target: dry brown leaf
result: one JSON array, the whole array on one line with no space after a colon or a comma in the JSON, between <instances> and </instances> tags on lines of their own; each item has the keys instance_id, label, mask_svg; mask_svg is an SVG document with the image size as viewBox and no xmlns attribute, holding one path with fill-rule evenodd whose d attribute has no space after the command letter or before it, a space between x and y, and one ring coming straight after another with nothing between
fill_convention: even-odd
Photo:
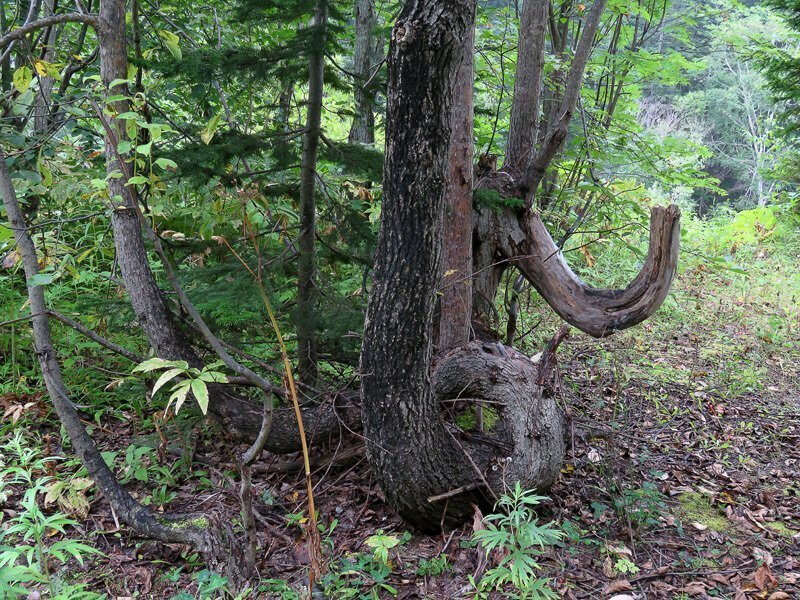
<instances>
[{"instance_id":1,"label":"dry brown leaf","mask_svg":"<svg viewBox=\"0 0 800 600\"><path fill-rule=\"evenodd\" d=\"M800 582L800 573L794 572L786 572L783 576L784 582L788 584L795 584Z\"/></svg>"},{"instance_id":2,"label":"dry brown leaf","mask_svg":"<svg viewBox=\"0 0 800 600\"><path fill-rule=\"evenodd\" d=\"M603 564L603 572L605 576L609 579L613 578L615 573L614 572L613 563L610 557L606 557L606 558Z\"/></svg>"},{"instance_id":3,"label":"dry brown leaf","mask_svg":"<svg viewBox=\"0 0 800 600\"><path fill-rule=\"evenodd\" d=\"M613 582L604 588L603 592L605 595L618 594L619 592L630 591L634 588L629 581L624 579L620 579Z\"/></svg>"},{"instance_id":4,"label":"dry brown leaf","mask_svg":"<svg viewBox=\"0 0 800 600\"><path fill-rule=\"evenodd\" d=\"M757 547L753 547L753 555L756 560L764 564L769 567L771 567L773 563L773 558L771 554L767 551Z\"/></svg>"},{"instance_id":5,"label":"dry brown leaf","mask_svg":"<svg viewBox=\"0 0 800 600\"><path fill-rule=\"evenodd\" d=\"M768 565L764 564L757 569L753 576L753 580L758 588L761 590L769 590L778 587L778 582L773 575Z\"/></svg>"},{"instance_id":6,"label":"dry brown leaf","mask_svg":"<svg viewBox=\"0 0 800 600\"><path fill-rule=\"evenodd\" d=\"M707 588L705 583L697 581L691 582L678 590L691 596L705 596Z\"/></svg>"},{"instance_id":7,"label":"dry brown leaf","mask_svg":"<svg viewBox=\"0 0 800 600\"><path fill-rule=\"evenodd\" d=\"M13 251L5 255L3 258L1 266L5 269L10 269L15 266L20 259L19 252Z\"/></svg>"},{"instance_id":8,"label":"dry brown leaf","mask_svg":"<svg viewBox=\"0 0 800 600\"><path fill-rule=\"evenodd\" d=\"M709 574L709 580L719 584L727 586L730 585L730 578L727 576L719 573Z\"/></svg>"},{"instance_id":9,"label":"dry brown leaf","mask_svg":"<svg viewBox=\"0 0 800 600\"><path fill-rule=\"evenodd\" d=\"M791 596L790 595L786 593L781 591L778 591L773 593L769 596L767 600L791 600Z\"/></svg>"}]
</instances>

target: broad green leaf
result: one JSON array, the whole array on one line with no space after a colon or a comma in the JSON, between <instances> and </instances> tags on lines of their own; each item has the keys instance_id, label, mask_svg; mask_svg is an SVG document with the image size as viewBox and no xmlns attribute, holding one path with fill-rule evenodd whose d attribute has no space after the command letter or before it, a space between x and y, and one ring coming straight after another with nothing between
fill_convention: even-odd
<instances>
[{"instance_id":1,"label":"broad green leaf","mask_svg":"<svg viewBox=\"0 0 800 600\"><path fill-rule=\"evenodd\" d=\"M172 160L165 158L159 158L154 161L156 165L157 165L163 169L168 170L168 169L172 170L176 170L178 168L177 164Z\"/></svg>"},{"instance_id":2,"label":"broad green leaf","mask_svg":"<svg viewBox=\"0 0 800 600\"><path fill-rule=\"evenodd\" d=\"M128 179L127 185L143 185L149 182L146 177L139 175L136 176L133 176Z\"/></svg>"},{"instance_id":3,"label":"broad green leaf","mask_svg":"<svg viewBox=\"0 0 800 600\"><path fill-rule=\"evenodd\" d=\"M221 372L213 371L204 371L197 377L203 381L214 383L227 383L228 381L227 375Z\"/></svg>"},{"instance_id":4,"label":"broad green leaf","mask_svg":"<svg viewBox=\"0 0 800 600\"><path fill-rule=\"evenodd\" d=\"M174 392L170 397L170 404L175 400L175 407L174 409L176 415L179 411L186 399L190 388L190 381L185 381L178 385L176 390ZM167 408L169 408L169 404Z\"/></svg>"},{"instance_id":5,"label":"broad green leaf","mask_svg":"<svg viewBox=\"0 0 800 600\"><path fill-rule=\"evenodd\" d=\"M47 77L60 78L60 72L58 68L53 64L49 62L39 59L34 62L34 67L37 74L41 77Z\"/></svg>"},{"instance_id":6,"label":"broad green leaf","mask_svg":"<svg viewBox=\"0 0 800 600\"><path fill-rule=\"evenodd\" d=\"M151 153L152 146L152 142L147 142L149 143L139 145L135 148L137 153L148 157Z\"/></svg>"},{"instance_id":7,"label":"broad green leaf","mask_svg":"<svg viewBox=\"0 0 800 600\"><path fill-rule=\"evenodd\" d=\"M155 357L150 359L146 360L135 367L131 372L151 372L151 371L169 367L179 368L185 371L189 366L186 361L170 361L156 357Z\"/></svg>"},{"instance_id":8,"label":"broad green leaf","mask_svg":"<svg viewBox=\"0 0 800 600\"><path fill-rule=\"evenodd\" d=\"M42 178L42 181L45 186L49 187L53 184L53 179L52 172L48 168L43 160L40 158L37 164L38 171Z\"/></svg>"},{"instance_id":9,"label":"broad green leaf","mask_svg":"<svg viewBox=\"0 0 800 600\"><path fill-rule=\"evenodd\" d=\"M200 134L202 140L207 146L213 138L219 126L222 117L221 114L217 114L209 120L204 130Z\"/></svg>"},{"instance_id":10,"label":"broad green leaf","mask_svg":"<svg viewBox=\"0 0 800 600\"><path fill-rule=\"evenodd\" d=\"M38 273L28 279L28 285L33 287L38 286L45 286L51 284L55 280L56 276L54 273Z\"/></svg>"},{"instance_id":11,"label":"broad green leaf","mask_svg":"<svg viewBox=\"0 0 800 600\"><path fill-rule=\"evenodd\" d=\"M205 415L208 409L209 399L208 389L205 382L199 379L196 379L191 382L191 389L203 414Z\"/></svg>"},{"instance_id":12,"label":"broad green leaf","mask_svg":"<svg viewBox=\"0 0 800 600\"><path fill-rule=\"evenodd\" d=\"M155 384L152 391L152 395L155 396L159 389L168 382L185 371L181 370L183 369L174 368L164 372L159 378Z\"/></svg>"},{"instance_id":13,"label":"broad green leaf","mask_svg":"<svg viewBox=\"0 0 800 600\"><path fill-rule=\"evenodd\" d=\"M111 89L120 85L124 85L130 83L132 83L132 80L126 79L115 79L109 84L108 88Z\"/></svg>"},{"instance_id":14,"label":"broad green leaf","mask_svg":"<svg viewBox=\"0 0 800 600\"><path fill-rule=\"evenodd\" d=\"M169 31L163 30L159 30L159 36L163 39L164 44L175 59L180 60L182 59L182 52L180 48L179 37L175 34Z\"/></svg>"}]
</instances>

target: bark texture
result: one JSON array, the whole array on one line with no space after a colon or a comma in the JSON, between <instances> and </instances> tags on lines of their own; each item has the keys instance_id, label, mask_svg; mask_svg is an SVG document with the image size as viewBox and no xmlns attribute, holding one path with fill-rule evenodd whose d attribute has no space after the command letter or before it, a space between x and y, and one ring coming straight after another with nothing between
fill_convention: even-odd
<instances>
[{"instance_id":1,"label":"bark texture","mask_svg":"<svg viewBox=\"0 0 800 600\"><path fill-rule=\"evenodd\" d=\"M391 505L410 523L430 531L446 521L457 522L472 514L472 503L493 498L496 489L501 491L503 471L530 487L545 488L552 483L560 467L563 451L561 422L556 405L542 394L538 368L520 354L511 355L501 346L474 344L455 349L438 366L431 382L431 329L442 250L443 213L451 134L452 92L464 50L461 42L474 24L474 0L450 0L446 2L408 2L393 31L389 62L388 120L383 214L362 356L362 390L364 431L373 471ZM455 425L441 403L479 404L485 400L502 403L491 432L465 432ZM461 396L465 391L472 395L471 401Z\"/></svg>"},{"instance_id":2,"label":"bark texture","mask_svg":"<svg viewBox=\"0 0 800 600\"><path fill-rule=\"evenodd\" d=\"M110 178L109 183L109 195L114 205L112 224L117 262L135 313L141 326L157 355L167 360L185 360L193 364L199 362L188 340L175 322L150 267L135 204L136 200L124 178ZM127 78L127 54L124 0L102 0L98 33L100 44L101 76L106 87L115 80ZM108 173L116 172L125 173L125 168L119 162L116 152L116 145L125 138L124 126L111 119L112 135L106 135L106 156ZM128 101L120 100L109 107L118 114L129 111ZM108 92L114 95L122 94L123 90L119 86Z\"/></svg>"},{"instance_id":3,"label":"bark texture","mask_svg":"<svg viewBox=\"0 0 800 600\"><path fill-rule=\"evenodd\" d=\"M441 351L469 341L472 315L472 220L473 158L474 151L473 134L474 46L474 26L468 29L463 44L463 54L457 73L453 91L455 99L452 118L452 128L448 164L444 229L444 250L439 318L438 347Z\"/></svg>"},{"instance_id":4,"label":"bark texture","mask_svg":"<svg viewBox=\"0 0 800 600\"><path fill-rule=\"evenodd\" d=\"M531 151L531 159L528 163L523 179L519 182L527 203L531 206L538 187L554 157L559 151L567 136L568 130L580 92L584 74L594 43L594 39L608 0L595 0L588 14L570 66L561 100L558 104L556 112L551 116L551 123L546 134L542 137L539 149L534 155Z\"/></svg>"},{"instance_id":5,"label":"bark texture","mask_svg":"<svg viewBox=\"0 0 800 600\"><path fill-rule=\"evenodd\" d=\"M644 321L660 307L667 295L676 274L680 247L680 210L674 205L666 208L656 207L651 210L649 251L642 269L626 288L618 290L599 289L588 286L572 271L537 213L513 207L476 207L476 224L475 271L476 305L479 297L484 311L495 297L503 274L510 267L516 267L564 321L595 337L603 337ZM497 179L485 178L483 186L497 185L503 193L509 193L508 179L505 173L497 173Z\"/></svg>"},{"instance_id":6,"label":"bark texture","mask_svg":"<svg viewBox=\"0 0 800 600\"><path fill-rule=\"evenodd\" d=\"M460 452L450 439L439 417L439 407L430 382L433 311L441 263L441 236L453 95L452 89L461 55L460 43L473 23L476 0L446 0L438 3L412 0L405 5L392 32L388 66L387 131L382 219L375 264L374 281L368 306L361 362L364 431L373 472L391 505L409 522L428 528L442 519L443 506L425 502L426 497L438 495L473 479ZM469 507L462 505L456 508L464 518Z\"/></svg>"}]
</instances>

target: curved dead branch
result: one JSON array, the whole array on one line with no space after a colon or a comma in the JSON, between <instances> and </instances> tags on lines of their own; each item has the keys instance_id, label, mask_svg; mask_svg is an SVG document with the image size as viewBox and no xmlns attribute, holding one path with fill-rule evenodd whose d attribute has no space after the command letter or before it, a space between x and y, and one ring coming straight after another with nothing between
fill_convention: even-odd
<instances>
[{"instance_id":1,"label":"curved dead branch","mask_svg":"<svg viewBox=\"0 0 800 600\"><path fill-rule=\"evenodd\" d=\"M617 290L592 288L582 281L572 270L537 214L529 213L519 220L526 239L516 257L509 257L548 303L566 322L595 337L602 337L642 322L654 313L665 300L676 273L680 243L680 212L677 206L652 208L650 223L650 239L647 259L639 273L626 288Z\"/></svg>"},{"instance_id":2,"label":"curved dead branch","mask_svg":"<svg viewBox=\"0 0 800 600\"><path fill-rule=\"evenodd\" d=\"M665 300L676 274L680 245L680 209L676 206L656 207L651 210L649 251L642 269L625 289L597 289L586 284L572 270L538 214L532 211L506 207L502 209L475 207L474 292L494 299L503 273L510 266L515 266L565 322L593 336L599 338L640 323L653 314ZM476 188L494 190L502 197L519 197L513 179L499 171L479 181ZM476 314L480 316L481 306L476 299Z\"/></svg>"}]
</instances>

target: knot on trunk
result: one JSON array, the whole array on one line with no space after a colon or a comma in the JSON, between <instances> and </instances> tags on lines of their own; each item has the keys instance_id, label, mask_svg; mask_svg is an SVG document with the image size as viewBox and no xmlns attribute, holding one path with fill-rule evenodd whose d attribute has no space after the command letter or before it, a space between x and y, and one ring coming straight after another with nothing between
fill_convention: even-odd
<instances>
[{"instance_id":1,"label":"knot on trunk","mask_svg":"<svg viewBox=\"0 0 800 600\"><path fill-rule=\"evenodd\" d=\"M527 489L546 490L555 482L561 469L564 453L564 419L550 391L550 361L545 352L533 359L511 348L498 343L472 342L450 352L440 359L433 374L433 389L442 403L446 421L453 422L457 437L496 494L503 493L508 484L518 481Z\"/></svg>"}]
</instances>

